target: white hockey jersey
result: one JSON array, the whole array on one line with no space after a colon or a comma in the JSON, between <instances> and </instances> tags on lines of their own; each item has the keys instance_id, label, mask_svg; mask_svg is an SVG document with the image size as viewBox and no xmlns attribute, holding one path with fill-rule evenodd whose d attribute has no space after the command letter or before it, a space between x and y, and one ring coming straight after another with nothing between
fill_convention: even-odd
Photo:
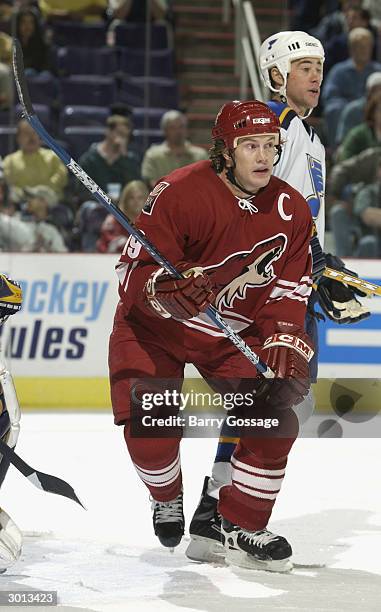
<instances>
[{"instance_id":1,"label":"white hockey jersey","mask_svg":"<svg viewBox=\"0 0 381 612\"><path fill-rule=\"evenodd\" d=\"M281 126L281 137L284 142L279 163L275 166L273 174L287 182L302 194L308 203L317 228L320 244L324 250L325 214L325 178L326 174L325 163L325 150L319 138L314 129L299 117L294 110L283 103L271 100L268 105L279 118Z\"/></svg>"}]
</instances>

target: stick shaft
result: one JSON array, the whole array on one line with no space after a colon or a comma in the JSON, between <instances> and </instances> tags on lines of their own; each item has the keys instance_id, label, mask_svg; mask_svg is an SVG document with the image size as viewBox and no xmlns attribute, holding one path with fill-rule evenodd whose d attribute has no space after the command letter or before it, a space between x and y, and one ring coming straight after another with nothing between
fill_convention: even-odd
<instances>
[{"instance_id":1,"label":"stick shaft","mask_svg":"<svg viewBox=\"0 0 381 612\"><path fill-rule=\"evenodd\" d=\"M381 286L376 284L346 273L341 271L336 270L326 267L323 274L326 278L327 277L357 288L365 293L369 295L377 295L381 296Z\"/></svg>"}]
</instances>

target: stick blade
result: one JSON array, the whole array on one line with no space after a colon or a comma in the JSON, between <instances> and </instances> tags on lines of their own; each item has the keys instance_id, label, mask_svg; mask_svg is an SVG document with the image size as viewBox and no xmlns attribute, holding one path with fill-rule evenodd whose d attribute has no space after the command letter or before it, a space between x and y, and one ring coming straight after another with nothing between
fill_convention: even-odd
<instances>
[{"instance_id":1,"label":"stick blade","mask_svg":"<svg viewBox=\"0 0 381 612\"><path fill-rule=\"evenodd\" d=\"M41 472L36 470L35 474L39 482L37 486L47 492L65 497L74 501L80 505L85 509L85 507L79 499L71 485L62 479L52 475ZM29 480L34 480L34 478L29 477Z\"/></svg>"},{"instance_id":2,"label":"stick blade","mask_svg":"<svg viewBox=\"0 0 381 612\"><path fill-rule=\"evenodd\" d=\"M17 90L19 99L25 114L30 115L35 115L34 111L25 79L23 55L21 44L17 38L13 38L12 58L13 70Z\"/></svg>"}]
</instances>

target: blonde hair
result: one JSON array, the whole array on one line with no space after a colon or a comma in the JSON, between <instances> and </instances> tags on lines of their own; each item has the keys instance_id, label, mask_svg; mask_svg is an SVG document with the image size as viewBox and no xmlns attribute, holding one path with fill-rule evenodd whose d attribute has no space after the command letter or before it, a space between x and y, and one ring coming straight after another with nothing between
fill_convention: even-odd
<instances>
[{"instance_id":1,"label":"blonde hair","mask_svg":"<svg viewBox=\"0 0 381 612\"><path fill-rule=\"evenodd\" d=\"M366 28L362 27L356 27L349 32L348 37L349 46L356 42L360 40L367 39L370 41L374 42L374 37L372 32Z\"/></svg>"},{"instance_id":2,"label":"blonde hair","mask_svg":"<svg viewBox=\"0 0 381 612\"><path fill-rule=\"evenodd\" d=\"M140 191L144 196L144 201L148 197L149 191L146 185L143 181L139 180L133 180L128 183L124 187L120 196L118 206L129 218L136 217L136 211L131 211L128 205L128 201L132 193L136 191Z\"/></svg>"}]
</instances>

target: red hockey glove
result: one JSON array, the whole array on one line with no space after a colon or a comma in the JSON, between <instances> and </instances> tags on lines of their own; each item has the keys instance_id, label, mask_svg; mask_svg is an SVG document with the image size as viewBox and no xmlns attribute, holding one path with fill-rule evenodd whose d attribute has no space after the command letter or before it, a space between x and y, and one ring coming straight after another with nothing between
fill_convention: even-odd
<instances>
[{"instance_id":1,"label":"red hockey glove","mask_svg":"<svg viewBox=\"0 0 381 612\"><path fill-rule=\"evenodd\" d=\"M199 313L204 311L215 299L209 279L203 272L201 267L189 268L189 264L187 264L187 271L183 272L185 279L175 279L161 268L156 271L151 275L146 284L144 289L147 304L151 307L156 314L165 318L172 317L177 320L186 320L198 315ZM184 269L184 264L177 269Z\"/></svg>"},{"instance_id":2,"label":"red hockey glove","mask_svg":"<svg viewBox=\"0 0 381 612\"><path fill-rule=\"evenodd\" d=\"M294 324L286 322L277 322L276 331L273 335L267 338L261 351L261 357L275 373L275 379L265 379L261 381L257 389L257 397L265 401L268 406L275 408L288 408L300 403L308 393L310 386L309 368L308 364L314 353L311 340L304 330Z\"/></svg>"}]
</instances>

